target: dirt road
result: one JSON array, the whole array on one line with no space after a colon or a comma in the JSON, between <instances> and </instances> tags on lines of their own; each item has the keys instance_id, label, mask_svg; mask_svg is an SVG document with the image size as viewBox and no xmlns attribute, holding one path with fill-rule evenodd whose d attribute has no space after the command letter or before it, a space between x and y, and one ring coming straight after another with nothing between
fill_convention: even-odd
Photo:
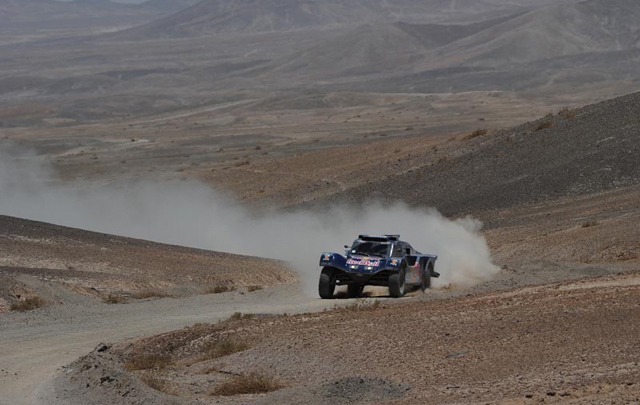
<instances>
[{"instance_id":1,"label":"dirt road","mask_svg":"<svg viewBox=\"0 0 640 405\"><path fill-rule=\"evenodd\" d=\"M106 305L94 297L77 296L52 285L52 293L64 299L68 304L45 308L32 313L11 313L0 316L0 405L43 404L52 403L48 384L58 369L90 351L101 342L113 342L125 339L179 328L201 322L213 322L227 318L235 312L252 313L295 313L317 311L335 305L336 301L324 301L299 295L296 286L275 287L252 293L241 293L237 292L197 296L177 299L168 298L143 301L120 305Z\"/></svg>"}]
</instances>

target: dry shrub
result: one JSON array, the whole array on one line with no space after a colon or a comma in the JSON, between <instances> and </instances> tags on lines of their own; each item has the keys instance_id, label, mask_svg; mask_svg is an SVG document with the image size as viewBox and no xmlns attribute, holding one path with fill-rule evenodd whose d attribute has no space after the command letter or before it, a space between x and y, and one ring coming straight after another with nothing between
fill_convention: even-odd
<instances>
[{"instance_id":1,"label":"dry shrub","mask_svg":"<svg viewBox=\"0 0 640 405\"><path fill-rule=\"evenodd\" d=\"M247 289L248 292L254 292L260 290L264 289L263 288L262 286L252 285L250 286L248 286Z\"/></svg>"},{"instance_id":2,"label":"dry shrub","mask_svg":"<svg viewBox=\"0 0 640 405\"><path fill-rule=\"evenodd\" d=\"M114 294L110 294L104 297L103 298L103 302L107 303L108 304L121 304L125 302L125 298L120 295Z\"/></svg>"},{"instance_id":3,"label":"dry shrub","mask_svg":"<svg viewBox=\"0 0 640 405\"><path fill-rule=\"evenodd\" d=\"M266 393L278 390L284 387L279 381L272 377L258 374L258 373L253 372L251 373L232 377L231 379L219 385L212 391L211 395L222 396L229 396L245 394Z\"/></svg>"},{"instance_id":4,"label":"dry shrub","mask_svg":"<svg viewBox=\"0 0 640 405\"><path fill-rule=\"evenodd\" d=\"M209 367L202 370L197 374L204 375L208 375L214 373L219 372L219 368L215 366L211 367Z\"/></svg>"},{"instance_id":5,"label":"dry shrub","mask_svg":"<svg viewBox=\"0 0 640 405\"><path fill-rule=\"evenodd\" d=\"M236 312L232 314L228 320L230 321L234 321L246 319L251 319L255 317L255 315L251 314L243 314L240 312Z\"/></svg>"},{"instance_id":6,"label":"dry shrub","mask_svg":"<svg viewBox=\"0 0 640 405\"><path fill-rule=\"evenodd\" d=\"M547 129L553 126L553 122L551 121L541 121L536 128L536 131L541 131L539 130Z\"/></svg>"},{"instance_id":7,"label":"dry shrub","mask_svg":"<svg viewBox=\"0 0 640 405\"><path fill-rule=\"evenodd\" d=\"M558 115L565 119L566 120L572 120L576 118L576 113L567 107L563 107L559 112Z\"/></svg>"},{"instance_id":8,"label":"dry shrub","mask_svg":"<svg viewBox=\"0 0 640 405\"><path fill-rule=\"evenodd\" d=\"M239 167L246 166L250 164L250 161L246 160L245 161L241 161L234 164L235 167Z\"/></svg>"},{"instance_id":9,"label":"dry shrub","mask_svg":"<svg viewBox=\"0 0 640 405\"><path fill-rule=\"evenodd\" d=\"M124 364L125 369L130 371L141 370L157 369L161 369L171 364L171 357L167 355L149 354L139 355L134 357L129 361Z\"/></svg>"},{"instance_id":10,"label":"dry shrub","mask_svg":"<svg viewBox=\"0 0 640 405\"><path fill-rule=\"evenodd\" d=\"M221 285L215 285L217 286L209 287L206 291L206 293L211 294L215 294L228 292L235 291L236 287L235 286Z\"/></svg>"},{"instance_id":11,"label":"dry shrub","mask_svg":"<svg viewBox=\"0 0 640 405\"><path fill-rule=\"evenodd\" d=\"M478 129L463 137L463 140L467 140L482 136L486 135L488 132L488 130L484 129Z\"/></svg>"},{"instance_id":12,"label":"dry shrub","mask_svg":"<svg viewBox=\"0 0 640 405\"><path fill-rule=\"evenodd\" d=\"M248 349L249 347L246 343L239 341L224 340L220 341L211 341L206 343L203 347L203 351L202 360L210 360L226 356L235 353L243 351Z\"/></svg>"},{"instance_id":13,"label":"dry shrub","mask_svg":"<svg viewBox=\"0 0 640 405\"><path fill-rule=\"evenodd\" d=\"M177 392L173 389L168 381L154 373L143 373L140 378L146 385L153 389L169 395L177 395Z\"/></svg>"},{"instance_id":14,"label":"dry shrub","mask_svg":"<svg viewBox=\"0 0 640 405\"><path fill-rule=\"evenodd\" d=\"M47 301L38 296L32 296L20 301L11 304L10 309L12 311L22 312L34 310L45 306Z\"/></svg>"},{"instance_id":15,"label":"dry shrub","mask_svg":"<svg viewBox=\"0 0 640 405\"><path fill-rule=\"evenodd\" d=\"M598 221L594 219L592 220L588 220L582 223L581 227L583 228L587 228L599 225L599 221Z\"/></svg>"},{"instance_id":16,"label":"dry shrub","mask_svg":"<svg viewBox=\"0 0 640 405\"><path fill-rule=\"evenodd\" d=\"M162 298L171 297L171 295L165 292L157 290L145 290L147 291L142 291L134 294L132 298L139 299L158 298Z\"/></svg>"}]
</instances>

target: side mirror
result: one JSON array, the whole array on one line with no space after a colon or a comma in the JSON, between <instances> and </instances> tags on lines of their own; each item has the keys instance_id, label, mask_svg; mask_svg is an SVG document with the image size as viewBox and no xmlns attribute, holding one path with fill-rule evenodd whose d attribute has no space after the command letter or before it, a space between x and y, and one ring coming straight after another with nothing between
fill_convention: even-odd
<instances>
[{"instance_id":1,"label":"side mirror","mask_svg":"<svg viewBox=\"0 0 640 405\"><path fill-rule=\"evenodd\" d=\"M348 250L349 248L350 250L350 246L346 245L344 245L344 248Z\"/></svg>"}]
</instances>

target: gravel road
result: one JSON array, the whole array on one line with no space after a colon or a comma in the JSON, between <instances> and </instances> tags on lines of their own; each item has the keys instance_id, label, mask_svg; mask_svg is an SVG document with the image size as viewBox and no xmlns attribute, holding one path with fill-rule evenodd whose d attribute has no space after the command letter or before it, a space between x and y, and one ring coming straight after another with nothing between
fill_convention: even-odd
<instances>
[{"instance_id":1,"label":"gravel road","mask_svg":"<svg viewBox=\"0 0 640 405\"><path fill-rule=\"evenodd\" d=\"M52 293L64 298L68 304L48 307L29 313L11 313L0 315L0 405L51 404L49 383L58 369L90 351L101 342L115 342L125 339L168 331L201 322L213 322L227 318L235 312L252 313L296 313L318 311L335 305L336 301L325 301L300 295L296 286L273 287L252 293L238 292L195 296L186 298L149 300L119 305L106 305L94 297L79 296L68 292L64 289L51 285Z\"/></svg>"}]
</instances>

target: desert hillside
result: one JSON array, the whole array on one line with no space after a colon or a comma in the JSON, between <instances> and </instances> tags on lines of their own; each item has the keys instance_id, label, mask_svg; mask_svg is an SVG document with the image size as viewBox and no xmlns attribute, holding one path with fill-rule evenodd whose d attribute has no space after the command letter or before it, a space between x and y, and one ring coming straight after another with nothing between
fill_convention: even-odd
<instances>
[{"instance_id":1,"label":"desert hillside","mask_svg":"<svg viewBox=\"0 0 640 405\"><path fill-rule=\"evenodd\" d=\"M171 295L180 296L206 293L218 288L233 289L250 286L263 286L293 283L296 279L284 263L270 260L180 247L92 232L10 217L0 216L0 247L2 254L0 261L0 275L7 280L15 278L23 281L17 284L3 282L0 291L0 308L6 310L12 304L31 295L45 295L44 299L51 299L36 280L44 280L66 287L77 293L105 298L111 296L125 298L147 295L167 296Z\"/></svg>"},{"instance_id":2,"label":"desert hillside","mask_svg":"<svg viewBox=\"0 0 640 405\"><path fill-rule=\"evenodd\" d=\"M535 403L632 404L640 403L638 343L640 270L640 2L633 0L152 0L133 5L107 0L0 0L0 405L361 404L531 404ZM355 237L396 234L429 257L418 262L394 246L393 260L413 276L388 267L370 278L340 264ZM427 270L407 264L434 261L438 277L426 278Z\"/></svg>"}]
</instances>

